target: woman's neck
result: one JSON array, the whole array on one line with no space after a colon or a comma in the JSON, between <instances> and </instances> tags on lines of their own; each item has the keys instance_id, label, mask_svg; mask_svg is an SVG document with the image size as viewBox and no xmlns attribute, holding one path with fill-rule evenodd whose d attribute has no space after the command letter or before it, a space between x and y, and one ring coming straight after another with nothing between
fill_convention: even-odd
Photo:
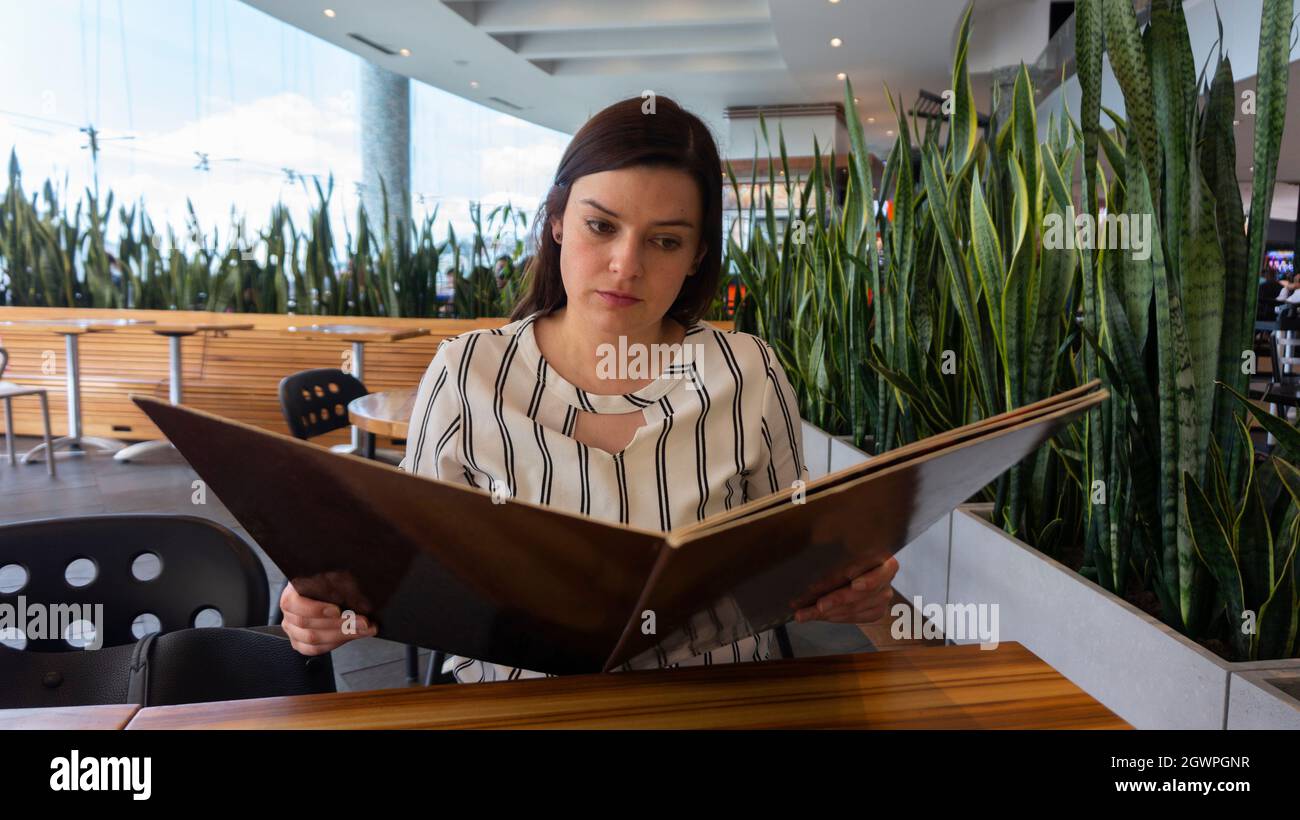
<instances>
[{"instance_id":1,"label":"woman's neck","mask_svg":"<svg viewBox=\"0 0 1300 820\"><path fill-rule=\"evenodd\" d=\"M582 320L565 306L533 323L535 338L544 358L566 380L585 391L600 395L613 395L634 392L657 378L669 361L666 356L649 356L651 371L648 378L610 378L609 368L611 351L614 363L623 362L622 368L615 371L615 377L630 374L637 351L654 351L656 345L681 345L687 328L666 316L660 321L644 326L608 331Z\"/></svg>"}]
</instances>

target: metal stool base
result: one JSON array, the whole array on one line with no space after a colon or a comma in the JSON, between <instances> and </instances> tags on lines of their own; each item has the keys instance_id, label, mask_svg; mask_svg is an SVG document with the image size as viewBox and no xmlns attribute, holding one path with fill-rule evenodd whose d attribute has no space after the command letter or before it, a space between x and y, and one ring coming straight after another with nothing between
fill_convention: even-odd
<instances>
[{"instance_id":1,"label":"metal stool base","mask_svg":"<svg viewBox=\"0 0 1300 820\"><path fill-rule=\"evenodd\" d=\"M124 442L113 439L98 437L85 437L63 436L54 440L49 447L55 458L60 458L84 455L88 455L90 450L115 453L126 446ZM45 443L40 443L21 456L21 462L25 464L43 459L47 448Z\"/></svg>"},{"instance_id":2,"label":"metal stool base","mask_svg":"<svg viewBox=\"0 0 1300 820\"><path fill-rule=\"evenodd\" d=\"M147 460L161 462L183 462L182 458L171 442L165 439L138 442L125 447L114 454L114 460L122 462L142 461ZM158 456L151 459L151 455Z\"/></svg>"}]
</instances>

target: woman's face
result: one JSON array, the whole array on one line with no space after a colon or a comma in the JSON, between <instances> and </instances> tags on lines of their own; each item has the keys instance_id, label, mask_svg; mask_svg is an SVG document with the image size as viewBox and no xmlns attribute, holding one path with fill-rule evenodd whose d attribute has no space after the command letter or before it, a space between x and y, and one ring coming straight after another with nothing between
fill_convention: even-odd
<instances>
[{"instance_id":1,"label":"woman's face","mask_svg":"<svg viewBox=\"0 0 1300 820\"><path fill-rule=\"evenodd\" d=\"M569 310L591 326L609 332L620 332L659 323L676 299L687 276L694 274L707 248L702 241L703 212L699 187L691 175L679 169L639 166L580 176L572 185L562 221L552 219L551 230L561 249L561 270Z\"/></svg>"}]
</instances>

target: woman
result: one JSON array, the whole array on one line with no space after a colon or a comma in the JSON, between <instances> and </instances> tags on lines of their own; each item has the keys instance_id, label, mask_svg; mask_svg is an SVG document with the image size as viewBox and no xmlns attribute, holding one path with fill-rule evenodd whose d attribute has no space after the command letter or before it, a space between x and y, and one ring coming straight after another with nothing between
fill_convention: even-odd
<instances>
[{"instance_id":1,"label":"woman","mask_svg":"<svg viewBox=\"0 0 1300 820\"><path fill-rule=\"evenodd\" d=\"M405 470L636 527L669 531L806 480L796 397L771 346L754 335L720 331L701 321L719 285L722 241L721 165L712 135L699 119L660 95L652 113L644 113L641 97L617 102L590 119L571 140L535 225L538 253L528 270L528 291L503 328L467 332L443 341L420 384L409 428ZM857 623L881 618L888 605L897 562L892 558L797 613L795 618ZM297 595L290 584L281 598L285 629L299 653L324 653L353 638L376 634L375 626L359 618L355 635L344 634L337 607ZM712 651L656 658L659 666L695 665L771 658L772 636L764 632ZM452 656L446 666L461 683L536 676L540 673Z\"/></svg>"}]
</instances>

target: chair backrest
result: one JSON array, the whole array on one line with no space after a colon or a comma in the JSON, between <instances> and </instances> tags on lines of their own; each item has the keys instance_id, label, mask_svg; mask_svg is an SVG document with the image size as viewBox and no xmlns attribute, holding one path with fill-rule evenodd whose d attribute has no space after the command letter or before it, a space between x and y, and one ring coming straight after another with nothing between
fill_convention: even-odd
<instances>
[{"instance_id":1,"label":"chair backrest","mask_svg":"<svg viewBox=\"0 0 1300 820\"><path fill-rule=\"evenodd\" d=\"M309 439L350 425L347 407L352 400L369 393L364 384L350 374L338 369L323 368L302 371L286 377L279 384L279 395L282 412L292 435L301 439Z\"/></svg>"},{"instance_id":2,"label":"chair backrest","mask_svg":"<svg viewBox=\"0 0 1300 820\"><path fill-rule=\"evenodd\" d=\"M26 651L61 652L82 646L90 636L68 627L75 621L89 621L96 629L92 641L103 647L131 644L148 632L167 632L199 626L245 627L266 625L269 608L269 585L265 569L251 547L235 533L213 520L191 516L123 514L33 521L0 526L0 602L18 619Z\"/></svg>"},{"instance_id":3,"label":"chair backrest","mask_svg":"<svg viewBox=\"0 0 1300 820\"><path fill-rule=\"evenodd\" d=\"M1270 345L1269 349L1272 371L1270 382L1276 384L1294 384L1300 381L1300 374L1284 372L1279 340L1280 332L1295 332L1300 331L1300 317L1289 307L1278 316L1277 329L1268 334Z\"/></svg>"},{"instance_id":4,"label":"chair backrest","mask_svg":"<svg viewBox=\"0 0 1300 820\"><path fill-rule=\"evenodd\" d=\"M9 359L9 355L6 349L0 346L0 378L2 378Z\"/></svg>"},{"instance_id":5,"label":"chair backrest","mask_svg":"<svg viewBox=\"0 0 1300 820\"><path fill-rule=\"evenodd\" d=\"M335 692L333 665L330 654L307 657L297 653L279 627L185 629L147 637L133 645L107 647L96 651L32 652L13 651L0 645L0 708L40 708L129 703L150 706Z\"/></svg>"}]
</instances>

